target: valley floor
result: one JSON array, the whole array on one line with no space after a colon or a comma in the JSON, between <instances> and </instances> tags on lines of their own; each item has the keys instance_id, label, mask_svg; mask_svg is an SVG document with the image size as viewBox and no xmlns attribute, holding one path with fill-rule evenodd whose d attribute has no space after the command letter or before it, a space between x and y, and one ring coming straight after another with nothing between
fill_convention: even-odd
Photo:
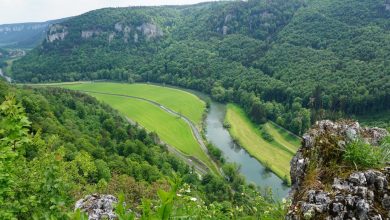
<instances>
[{"instance_id":1,"label":"valley floor","mask_svg":"<svg viewBox=\"0 0 390 220\"><path fill-rule=\"evenodd\" d=\"M287 131L271 122L267 122L262 128L272 136L273 140L269 141L263 138L260 129L253 123L249 119L243 110L236 105L228 103L226 117L226 121L230 126L229 130L232 136L239 145L246 149L249 153L286 182L290 183L290 162L300 145L300 139Z\"/></svg>"},{"instance_id":2,"label":"valley floor","mask_svg":"<svg viewBox=\"0 0 390 220\"><path fill-rule=\"evenodd\" d=\"M197 165L198 170L210 169L214 173L220 173L217 167L207 154L207 150L199 133L198 128L202 120L202 115L205 110L205 103L196 96L190 93L180 90L159 86L144 84L98 83L85 82L87 83L55 84L51 84L51 86L58 86L77 91L86 92L117 110L132 121L136 122L150 132L156 132L163 142L177 149L188 164L193 165Z\"/></svg>"}]
</instances>

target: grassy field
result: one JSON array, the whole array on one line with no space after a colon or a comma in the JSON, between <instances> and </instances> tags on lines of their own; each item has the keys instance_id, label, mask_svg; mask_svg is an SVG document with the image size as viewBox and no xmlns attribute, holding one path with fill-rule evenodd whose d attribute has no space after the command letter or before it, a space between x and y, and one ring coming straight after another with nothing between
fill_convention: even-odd
<instances>
[{"instance_id":1,"label":"grassy field","mask_svg":"<svg viewBox=\"0 0 390 220\"><path fill-rule=\"evenodd\" d=\"M290 169L290 161L300 145L300 139L289 133L285 130L269 122L262 126L272 136L274 140L270 142L266 140L262 137L261 132L255 124L251 122L243 110L237 106L232 104L228 104L227 107L226 120L231 126L229 130L233 138L253 156L277 175L289 183L290 179L289 171Z\"/></svg>"},{"instance_id":2,"label":"grassy field","mask_svg":"<svg viewBox=\"0 0 390 220\"><path fill-rule=\"evenodd\" d=\"M203 162L214 171L215 169L205 152L201 149L194 136L188 124L181 119L168 113L156 106L146 101L123 97L117 96L98 94L90 93L92 96L116 109L130 119L137 122L149 131L153 131L157 133L161 139L168 144L176 148L187 155L196 157Z\"/></svg>"},{"instance_id":3,"label":"grassy field","mask_svg":"<svg viewBox=\"0 0 390 220\"><path fill-rule=\"evenodd\" d=\"M202 121L202 117L205 110L205 103L200 99L196 96L188 92L176 89L165 87L153 85L145 84L133 84L115 83L101 82L97 83L95 82L93 83L65 84L60 86L65 88L77 90L81 90L97 92L103 92L135 96L148 99L159 103L185 116L197 125L199 126Z\"/></svg>"}]
</instances>

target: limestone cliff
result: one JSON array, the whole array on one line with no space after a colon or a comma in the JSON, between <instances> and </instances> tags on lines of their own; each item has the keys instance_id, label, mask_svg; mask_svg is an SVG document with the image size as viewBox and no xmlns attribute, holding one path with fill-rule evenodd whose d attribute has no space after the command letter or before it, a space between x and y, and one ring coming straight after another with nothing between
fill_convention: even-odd
<instances>
[{"instance_id":1,"label":"limestone cliff","mask_svg":"<svg viewBox=\"0 0 390 220\"><path fill-rule=\"evenodd\" d=\"M47 42L53 42L57 40L64 40L66 36L67 36L69 32L67 27L59 24L56 24L51 26L48 32L48 34L46 38Z\"/></svg>"},{"instance_id":2,"label":"limestone cliff","mask_svg":"<svg viewBox=\"0 0 390 220\"><path fill-rule=\"evenodd\" d=\"M63 41L71 33L80 33L80 38L84 40L92 40L101 36L106 39L109 44L116 40L123 43L138 43L140 35L141 36L148 41L154 39L165 36L161 27L153 23L147 22L143 23L140 25L136 26L122 22L118 22L111 25L104 29L92 27L87 29L80 30L69 25L56 24L51 26L48 31L46 38L46 42L52 43L56 41ZM77 37L78 34L72 36ZM72 40L79 40L73 38Z\"/></svg>"},{"instance_id":3,"label":"limestone cliff","mask_svg":"<svg viewBox=\"0 0 390 220\"><path fill-rule=\"evenodd\" d=\"M388 183L390 179L390 167L364 168L359 168L355 165L348 165L344 160L343 155L348 144L357 140L361 140L374 146L379 144L384 137L388 135L387 130L376 128L362 128L357 122L347 121L334 122L328 121L320 121L307 133L303 137L303 142L301 147L291 162L291 167L292 189L291 194L292 204L289 209L286 219L374 219L388 219L390 216L390 192Z\"/></svg>"}]
</instances>

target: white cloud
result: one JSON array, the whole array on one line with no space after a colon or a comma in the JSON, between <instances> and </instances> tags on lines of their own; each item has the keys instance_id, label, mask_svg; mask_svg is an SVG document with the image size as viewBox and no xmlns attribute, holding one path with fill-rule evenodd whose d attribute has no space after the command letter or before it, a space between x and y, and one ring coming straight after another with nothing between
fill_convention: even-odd
<instances>
[{"instance_id":1,"label":"white cloud","mask_svg":"<svg viewBox=\"0 0 390 220\"><path fill-rule=\"evenodd\" d=\"M168 5L191 4L208 1L206 0L0 0L0 24L11 23L43 21L61 18L78 15L86 12L92 10L105 7L118 7L154 5Z\"/></svg>"}]
</instances>

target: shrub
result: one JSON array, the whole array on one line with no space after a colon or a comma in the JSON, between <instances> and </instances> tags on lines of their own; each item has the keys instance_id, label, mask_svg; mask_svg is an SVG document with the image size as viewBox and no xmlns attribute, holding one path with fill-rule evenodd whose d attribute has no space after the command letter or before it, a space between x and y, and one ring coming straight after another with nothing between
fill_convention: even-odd
<instances>
[{"instance_id":1,"label":"shrub","mask_svg":"<svg viewBox=\"0 0 390 220\"><path fill-rule=\"evenodd\" d=\"M274 139L272 135L268 133L268 131L266 129L262 128L261 130L260 128L261 135L263 139L269 142L275 141L274 140Z\"/></svg>"},{"instance_id":2,"label":"shrub","mask_svg":"<svg viewBox=\"0 0 390 220\"><path fill-rule=\"evenodd\" d=\"M377 167L382 164L383 158L382 151L379 147L375 147L365 143L364 142L359 140L360 141L356 141L349 143L346 147L346 148L345 152L343 156L344 160L353 164L358 167L364 168Z\"/></svg>"}]
</instances>

